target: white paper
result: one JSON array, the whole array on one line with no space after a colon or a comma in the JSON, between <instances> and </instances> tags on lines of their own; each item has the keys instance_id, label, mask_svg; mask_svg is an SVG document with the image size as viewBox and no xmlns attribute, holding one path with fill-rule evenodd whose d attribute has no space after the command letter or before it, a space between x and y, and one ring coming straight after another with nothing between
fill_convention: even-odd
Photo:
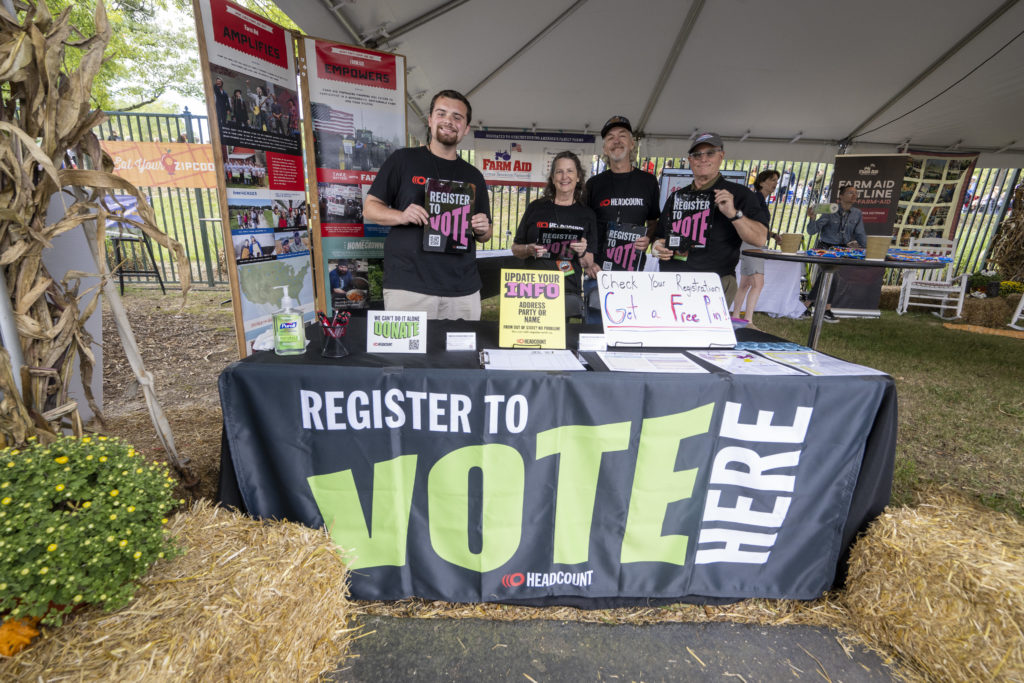
<instances>
[{"instance_id":1,"label":"white paper","mask_svg":"<svg viewBox=\"0 0 1024 683\"><path fill-rule=\"evenodd\" d=\"M775 362L750 351L732 350L700 351L689 351L694 356L710 363L732 374L743 375L803 375L800 371L793 367Z\"/></svg>"},{"instance_id":2,"label":"white paper","mask_svg":"<svg viewBox=\"0 0 1024 683\"><path fill-rule=\"evenodd\" d=\"M760 352L766 357L791 366L813 375L822 376L847 376L884 375L888 373L871 368L843 361L812 350L806 351L768 351Z\"/></svg>"},{"instance_id":3,"label":"white paper","mask_svg":"<svg viewBox=\"0 0 1024 683\"><path fill-rule=\"evenodd\" d=\"M605 336L602 334L580 333L578 340L578 351L605 351L607 347Z\"/></svg>"},{"instance_id":4,"label":"white paper","mask_svg":"<svg viewBox=\"0 0 1024 683\"><path fill-rule=\"evenodd\" d=\"M477 343L475 333L471 332L448 332L446 335L446 351L475 351Z\"/></svg>"},{"instance_id":5,"label":"white paper","mask_svg":"<svg viewBox=\"0 0 1024 683\"><path fill-rule=\"evenodd\" d=\"M482 365L487 369L496 370L585 371L584 367L577 358L574 352L564 349L486 349L481 354Z\"/></svg>"},{"instance_id":6,"label":"white paper","mask_svg":"<svg viewBox=\"0 0 1024 683\"><path fill-rule=\"evenodd\" d=\"M684 373L707 373L707 371L682 353L609 352L598 352L598 355L610 371L627 372Z\"/></svg>"}]
</instances>

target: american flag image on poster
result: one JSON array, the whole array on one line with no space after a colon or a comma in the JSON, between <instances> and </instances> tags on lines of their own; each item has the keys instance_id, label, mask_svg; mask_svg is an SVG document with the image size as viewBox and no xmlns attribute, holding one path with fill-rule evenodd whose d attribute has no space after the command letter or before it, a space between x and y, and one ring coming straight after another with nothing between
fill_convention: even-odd
<instances>
[{"instance_id":1,"label":"american flag image on poster","mask_svg":"<svg viewBox=\"0 0 1024 683\"><path fill-rule=\"evenodd\" d=\"M327 105L323 104L311 103L314 129L320 132L334 133L352 136L355 132L353 114L340 110L334 109Z\"/></svg>"}]
</instances>

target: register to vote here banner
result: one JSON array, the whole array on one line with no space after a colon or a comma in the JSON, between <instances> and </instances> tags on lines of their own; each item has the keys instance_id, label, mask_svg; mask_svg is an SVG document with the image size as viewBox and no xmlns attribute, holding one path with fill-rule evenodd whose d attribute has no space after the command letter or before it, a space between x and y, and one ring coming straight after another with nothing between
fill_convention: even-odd
<instances>
[{"instance_id":1,"label":"register to vote here banner","mask_svg":"<svg viewBox=\"0 0 1024 683\"><path fill-rule=\"evenodd\" d=\"M335 541L349 551L352 597L369 600L415 597L453 601L584 601L599 598L816 598L831 586L864 449L888 381L885 377L759 377L707 375L667 376L596 372L563 374L406 369L393 372L347 366L344 373L324 372L324 367L256 363L231 365L219 379L226 433L243 500L250 514L326 526Z\"/></svg>"}]
</instances>

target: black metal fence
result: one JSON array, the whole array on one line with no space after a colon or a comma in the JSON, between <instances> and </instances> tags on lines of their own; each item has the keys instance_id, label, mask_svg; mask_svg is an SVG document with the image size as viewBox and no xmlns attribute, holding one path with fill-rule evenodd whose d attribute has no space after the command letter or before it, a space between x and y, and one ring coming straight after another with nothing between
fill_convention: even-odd
<instances>
[{"instance_id":1,"label":"black metal fence","mask_svg":"<svg viewBox=\"0 0 1024 683\"><path fill-rule=\"evenodd\" d=\"M218 196L215 190L167 188L141 188L156 212L159 227L183 244L189 258L193 283L201 286L222 287L228 284ZM987 169L975 169L971 182L974 189L963 207L956 231L958 243L956 269L958 273L973 272L984 268L991 242L998 226L1010 209L1013 189L1021 179L1021 169ZM769 168L791 172L788 183L780 183L770 203L772 232L804 232L807 207L823 199L820 188L829 188L834 166L829 163L776 160L726 160L724 168L743 171L751 182L758 172ZM206 116L193 115L186 108L183 114L159 114L124 112L107 112L108 120L96 130L99 138L157 142L209 143L209 128ZM540 187L492 186L489 190L492 217L495 228L493 240L483 248L493 249L509 248L521 217L530 201L540 196ZM166 282L179 282L178 266L163 248L153 244L156 264ZM666 157L645 157L640 159L640 167L659 176L665 168L682 168L686 159ZM130 264L141 264L145 259L141 249L129 244L125 255ZM153 278L134 275L124 278L130 282L156 282ZM472 159L472 152L463 152L464 158ZM590 171L598 171L596 159ZM112 264L113 250L107 249Z\"/></svg>"}]
</instances>

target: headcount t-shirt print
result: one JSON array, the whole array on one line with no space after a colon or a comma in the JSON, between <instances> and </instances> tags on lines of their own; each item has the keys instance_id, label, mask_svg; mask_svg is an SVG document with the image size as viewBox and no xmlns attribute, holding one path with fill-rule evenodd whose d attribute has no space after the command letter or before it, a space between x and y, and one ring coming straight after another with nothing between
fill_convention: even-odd
<instances>
[{"instance_id":1,"label":"headcount t-shirt print","mask_svg":"<svg viewBox=\"0 0 1024 683\"><path fill-rule=\"evenodd\" d=\"M463 253L469 250L472 236L471 223L471 215L475 197L475 185L470 182L429 178L426 183L425 200L430 222L424 227L422 247L426 252Z\"/></svg>"},{"instance_id":2,"label":"headcount t-shirt print","mask_svg":"<svg viewBox=\"0 0 1024 683\"><path fill-rule=\"evenodd\" d=\"M713 190L700 191L684 188L675 192L672 197L670 225L666 246L677 253L672 258L683 260L687 257L691 249L703 249L707 245L708 231L711 227L711 213L714 209Z\"/></svg>"}]
</instances>

